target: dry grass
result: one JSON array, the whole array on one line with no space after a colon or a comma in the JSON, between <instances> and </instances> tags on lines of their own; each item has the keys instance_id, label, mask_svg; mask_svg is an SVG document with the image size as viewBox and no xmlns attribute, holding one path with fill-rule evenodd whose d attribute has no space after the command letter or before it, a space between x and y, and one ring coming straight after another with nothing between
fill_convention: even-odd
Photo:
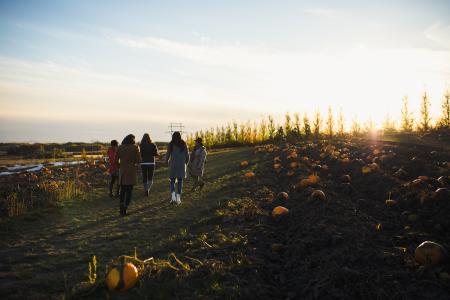
<instances>
[{"instance_id":1,"label":"dry grass","mask_svg":"<svg viewBox=\"0 0 450 300\"><path fill-rule=\"evenodd\" d=\"M259 217L246 193L246 183L239 180L244 171L238 164L251 156L252 148L217 151L210 155L206 169L208 183L201 193L184 193L180 207L168 204L168 191L167 168L161 168L157 170L150 198L143 198L141 185L135 189L130 209L130 216L119 218L117 200L106 197L106 189L90 191L84 202L66 200L78 192L71 184L58 196L65 199L64 205L49 212L40 209L15 218L0 221L3 239L0 245L0 280L4 283L0 288L0 292L6 299L43 298L61 298L73 296L77 298L93 286L89 281L89 264L95 254L97 262L96 285L104 278L107 266L119 256L128 254L133 257L135 249L141 259L154 257L154 261L143 270L139 287L123 295L108 292L102 284L88 298L94 299L113 298L142 299L150 295L154 298L164 299L190 295L218 297L225 295L239 295L246 286L236 283L233 276L250 266L252 259L249 254L249 232L240 227L250 218ZM184 191L191 189L189 181ZM256 165L252 162L250 169Z\"/></svg>"}]
</instances>

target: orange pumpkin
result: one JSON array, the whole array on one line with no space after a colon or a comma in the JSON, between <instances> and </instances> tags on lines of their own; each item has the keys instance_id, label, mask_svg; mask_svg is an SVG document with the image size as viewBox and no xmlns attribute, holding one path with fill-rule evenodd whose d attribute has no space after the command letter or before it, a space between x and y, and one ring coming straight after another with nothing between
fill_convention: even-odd
<instances>
[{"instance_id":1,"label":"orange pumpkin","mask_svg":"<svg viewBox=\"0 0 450 300\"><path fill-rule=\"evenodd\" d=\"M310 183L308 179L302 179L298 185L300 187L305 187L309 186Z\"/></svg>"},{"instance_id":2,"label":"orange pumpkin","mask_svg":"<svg viewBox=\"0 0 450 300\"><path fill-rule=\"evenodd\" d=\"M350 159L347 157L344 158L340 161L345 164L346 164L350 163Z\"/></svg>"},{"instance_id":3,"label":"orange pumpkin","mask_svg":"<svg viewBox=\"0 0 450 300\"><path fill-rule=\"evenodd\" d=\"M364 174L367 174L372 172L373 171L372 168L371 168L368 166L364 166L361 168L361 172Z\"/></svg>"},{"instance_id":4,"label":"orange pumpkin","mask_svg":"<svg viewBox=\"0 0 450 300\"><path fill-rule=\"evenodd\" d=\"M447 252L444 247L437 243L430 241L425 241L418 246L415 251L414 255L417 262L422 265L429 266L433 266L439 264L446 256Z\"/></svg>"},{"instance_id":5,"label":"orange pumpkin","mask_svg":"<svg viewBox=\"0 0 450 300\"><path fill-rule=\"evenodd\" d=\"M110 290L125 291L133 287L137 283L138 277L138 271L136 267L131 263L127 263L125 264L121 264L113 267L109 271L106 277L106 283L109 289Z\"/></svg>"},{"instance_id":6,"label":"orange pumpkin","mask_svg":"<svg viewBox=\"0 0 450 300\"><path fill-rule=\"evenodd\" d=\"M416 179L412 181L411 184L412 187L417 188L421 187L424 183L422 179Z\"/></svg>"},{"instance_id":7,"label":"orange pumpkin","mask_svg":"<svg viewBox=\"0 0 450 300\"><path fill-rule=\"evenodd\" d=\"M351 181L351 176L347 174L345 176L344 174L341 178L341 181L345 183L350 183Z\"/></svg>"},{"instance_id":8,"label":"orange pumpkin","mask_svg":"<svg viewBox=\"0 0 450 300\"><path fill-rule=\"evenodd\" d=\"M277 198L283 200L287 201L289 198L289 194L286 192L280 192L277 196Z\"/></svg>"},{"instance_id":9,"label":"orange pumpkin","mask_svg":"<svg viewBox=\"0 0 450 300\"><path fill-rule=\"evenodd\" d=\"M247 178L251 178L255 177L255 173L253 172L248 172L243 175Z\"/></svg>"},{"instance_id":10,"label":"orange pumpkin","mask_svg":"<svg viewBox=\"0 0 450 300\"><path fill-rule=\"evenodd\" d=\"M318 183L320 179L319 176L312 174L314 175L309 175L308 178L309 183L312 184L316 184Z\"/></svg>"},{"instance_id":11,"label":"orange pumpkin","mask_svg":"<svg viewBox=\"0 0 450 300\"><path fill-rule=\"evenodd\" d=\"M247 167L249 164L249 162L247 161L242 161L240 164L241 167Z\"/></svg>"},{"instance_id":12,"label":"orange pumpkin","mask_svg":"<svg viewBox=\"0 0 450 300\"><path fill-rule=\"evenodd\" d=\"M284 216L288 215L289 211L288 209L282 206L276 206L272 211L272 217L276 219Z\"/></svg>"},{"instance_id":13,"label":"orange pumpkin","mask_svg":"<svg viewBox=\"0 0 450 300\"><path fill-rule=\"evenodd\" d=\"M289 153L291 154L287 156L287 159L294 160L296 160L298 155L296 152L291 152L293 153Z\"/></svg>"},{"instance_id":14,"label":"orange pumpkin","mask_svg":"<svg viewBox=\"0 0 450 300\"><path fill-rule=\"evenodd\" d=\"M326 198L325 193L321 190L314 190L311 195L311 198L315 200L326 200Z\"/></svg>"},{"instance_id":15,"label":"orange pumpkin","mask_svg":"<svg viewBox=\"0 0 450 300\"><path fill-rule=\"evenodd\" d=\"M437 179L437 180L440 186L442 187L446 187L450 185L450 177L442 176Z\"/></svg>"},{"instance_id":16,"label":"orange pumpkin","mask_svg":"<svg viewBox=\"0 0 450 300\"><path fill-rule=\"evenodd\" d=\"M291 162L290 165L291 168L293 169L298 167L298 163L296 162Z\"/></svg>"}]
</instances>

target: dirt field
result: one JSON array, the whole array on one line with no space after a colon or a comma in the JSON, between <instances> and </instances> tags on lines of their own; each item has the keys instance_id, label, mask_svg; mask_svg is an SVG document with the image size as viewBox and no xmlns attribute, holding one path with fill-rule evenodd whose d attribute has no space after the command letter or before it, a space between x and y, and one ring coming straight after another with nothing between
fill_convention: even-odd
<instances>
[{"instance_id":1,"label":"dirt field","mask_svg":"<svg viewBox=\"0 0 450 300\"><path fill-rule=\"evenodd\" d=\"M399 144L394 142L355 141L314 142L220 151L210 155L207 165L208 183L202 192L186 193L180 206L168 204L166 168L159 168L150 198L143 198L141 186L136 188L129 217L119 218L117 200L108 198L104 189L94 186L86 199L69 201L56 208L35 210L22 216L2 219L0 230L2 237L0 252L0 293L5 299L61 299L66 298L113 299L193 299L229 298L254 299L446 299L450 297L449 260L430 268L425 268L414 261L414 250L423 241L432 240L450 250L450 199L448 191L450 153L442 148ZM141 274L138 286L125 293L109 292L104 285L105 266L120 255L134 255L135 248L139 258L155 257L156 264L140 269ZM88 265L94 254L98 261L98 284L87 285ZM276 220L271 217L272 208L280 205L289 209L289 214ZM323 190L326 200L310 196L315 189ZM288 199L278 196L279 192L287 192ZM396 200L389 207L385 200ZM243 175L254 171L255 177ZM239 166L246 159L248 166Z\"/></svg>"}]
</instances>

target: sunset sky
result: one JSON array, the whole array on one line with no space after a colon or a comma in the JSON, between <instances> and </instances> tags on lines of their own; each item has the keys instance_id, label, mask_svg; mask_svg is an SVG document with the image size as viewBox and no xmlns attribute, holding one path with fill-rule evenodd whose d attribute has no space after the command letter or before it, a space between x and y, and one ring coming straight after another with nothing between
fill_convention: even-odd
<instances>
[{"instance_id":1,"label":"sunset sky","mask_svg":"<svg viewBox=\"0 0 450 300\"><path fill-rule=\"evenodd\" d=\"M342 108L349 123L355 114L363 121L370 118L379 123L388 112L394 119L399 116L402 96L408 95L412 109L417 113L420 96L425 90L430 94L433 116L437 116L443 94L450 85L450 1L221 1L4 1L0 2L0 141L108 141L113 138L122 139L125 134L150 132L155 140L168 140L167 125L171 122L184 122L188 131L225 124L230 121L253 121L268 114L280 117L287 112L312 113L319 108L324 114L330 105L337 111Z\"/></svg>"}]
</instances>

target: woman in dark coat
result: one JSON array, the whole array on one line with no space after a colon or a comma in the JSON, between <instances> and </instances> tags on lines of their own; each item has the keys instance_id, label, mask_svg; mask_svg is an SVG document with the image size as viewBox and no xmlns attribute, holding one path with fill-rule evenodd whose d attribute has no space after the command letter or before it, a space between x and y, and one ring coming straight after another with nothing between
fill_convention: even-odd
<instances>
[{"instance_id":1,"label":"woman in dark coat","mask_svg":"<svg viewBox=\"0 0 450 300\"><path fill-rule=\"evenodd\" d=\"M119 179L121 188L120 189L120 213L122 216L126 215L126 211L131 201L132 192L133 186L137 184L137 165L141 162L141 158L139 149L137 145L135 145L135 136L131 134L126 136L117 150L116 161L119 166Z\"/></svg>"},{"instance_id":2,"label":"woman in dark coat","mask_svg":"<svg viewBox=\"0 0 450 300\"><path fill-rule=\"evenodd\" d=\"M166 161L169 165L170 190L171 192L171 202L181 203L181 196L182 190L183 180L186 176L186 166L189 161L189 152L187 146L185 142L181 137L180 132L173 132L172 139L168 146L168 149L166 155ZM175 193L175 182L177 182L177 190Z\"/></svg>"},{"instance_id":3,"label":"woman in dark coat","mask_svg":"<svg viewBox=\"0 0 450 300\"><path fill-rule=\"evenodd\" d=\"M145 197L148 197L150 189L153 183L153 178L155 167L155 157L158 156L158 149L156 145L151 141L149 134L145 133L142 138L140 145L140 151L142 160L141 165L143 183L144 187L144 191Z\"/></svg>"}]
</instances>

